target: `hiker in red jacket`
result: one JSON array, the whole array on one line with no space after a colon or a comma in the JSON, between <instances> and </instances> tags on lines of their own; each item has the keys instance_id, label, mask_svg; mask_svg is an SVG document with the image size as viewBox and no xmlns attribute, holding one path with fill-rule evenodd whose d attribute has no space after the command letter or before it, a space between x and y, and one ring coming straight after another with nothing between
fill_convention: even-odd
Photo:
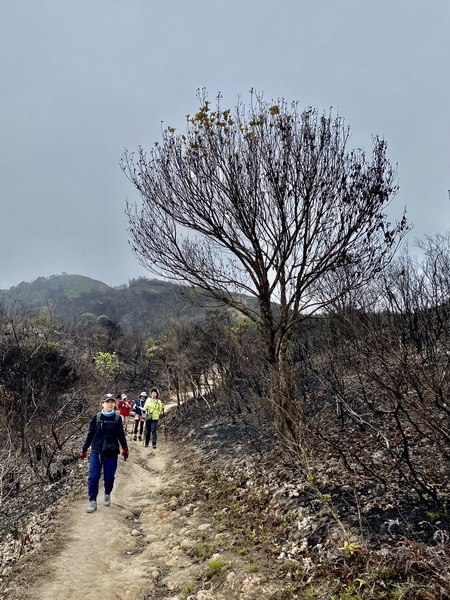
<instances>
[{"instance_id":1,"label":"hiker in red jacket","mask_svg":"<svg viewBox=\"0 0 450 600\"><path fill-rule=\"evenodd\" d=\"M127 398L126 394L122 394L121 399L117 404L117 408L119 409L119 413L122 419L123 424L124 428L125 434L126 435L128 431L128 425L130 417L130 411L133 407L133 403Z\"/></svg>"}]
</instances>

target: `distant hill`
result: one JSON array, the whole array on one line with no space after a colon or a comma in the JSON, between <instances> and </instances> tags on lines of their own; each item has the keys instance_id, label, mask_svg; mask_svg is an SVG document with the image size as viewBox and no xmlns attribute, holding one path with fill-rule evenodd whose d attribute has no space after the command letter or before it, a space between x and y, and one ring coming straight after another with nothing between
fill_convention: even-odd
<instances>
[{"instance_id":1,"label":"distant hill","mask_svg":"<svg viewBox=\"0 0 450 600\"><path fill-rule=\"evenodd\" d=\"M64 273L60 275L53 275L49 277L40 277L30 283L24 282L12 287L8 290L1 290L0 292L16 299L26 302L35 302L40 294L47 298L56 297L62 295L72 298L76 298L94 292L107 292L113 288L100 281L81 275L71 275Z\"/></svg>"},{"instance_id":2,"label":"distant hill","mask_svg":"<svg viewBox=\"0 0 450 600\"><path fill-rule=\"evenodd\" d=\"M217 309L219 305L210 299L206 299L200 291L161 280L142 278L131 280L129 284L113 288L100 281L80 275L65 274L38 278L32 282L23 282L6 290L1 290L0 294L9 307L14 304L33 316L49 311L56 317L72 323L81 323L87 312L97 317L104 316L120 325L124 332L137 332L145 337L155 337L159 335L170 318L185 317L190 320L201 320L208 310Z\"/></svg>"}]
</instances>

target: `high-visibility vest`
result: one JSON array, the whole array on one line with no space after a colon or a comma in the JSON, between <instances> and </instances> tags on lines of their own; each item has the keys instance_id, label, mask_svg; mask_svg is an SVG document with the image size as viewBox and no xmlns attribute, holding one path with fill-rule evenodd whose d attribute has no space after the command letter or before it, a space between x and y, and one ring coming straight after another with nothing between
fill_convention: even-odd
<instances>
[{"instance_id":1,"label":"high-visibility vest","mask_svg":"<svg viewBox=\"0 0 450 600\"><path fill-rule=\"evenodd\" d=\"M151 418L153 420L158 420L161 413L163 409L163 404L159 398L156 399L148 398L145 403L143 408L146 412L147 418Z\"/></svg>"}]
</instances>

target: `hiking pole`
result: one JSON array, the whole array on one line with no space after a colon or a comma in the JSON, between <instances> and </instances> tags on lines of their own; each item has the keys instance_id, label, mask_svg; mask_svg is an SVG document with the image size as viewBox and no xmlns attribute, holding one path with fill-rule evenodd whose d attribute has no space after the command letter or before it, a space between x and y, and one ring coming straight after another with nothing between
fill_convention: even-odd
<instances>
[{"instance_id":1,"label":"hiking pole","mask_svg":"<svg viewBox=\"0 0 450 600\"><path fill-rule=\"evenodd\" d=\"M166 419L164 411L164 407L162 411L163 423L163 427L164 433L165 443L167 446L167 436L166 423Z\"/></svg>"}]
</instances>

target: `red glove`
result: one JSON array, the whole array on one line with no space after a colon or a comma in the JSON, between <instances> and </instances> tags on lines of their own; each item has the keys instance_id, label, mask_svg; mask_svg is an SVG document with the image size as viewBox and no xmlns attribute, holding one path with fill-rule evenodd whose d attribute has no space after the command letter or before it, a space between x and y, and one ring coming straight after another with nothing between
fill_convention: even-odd
<instances>
[{"instance_id":1,"label":"red glove","mask_svg":"<svg viewBox=\"0 0 450 600\"><path fill-rule=\"evenodd\" d=\"M88 453L86 452L80 452L80 456L83 460L84 459L88 457Z\"/></svg>"},{"instance_id":2,"label":"red glove","mask_svg":"<svg viewBox=\"0 0 450 600\"><path fill-rule=\"evenodd\" d=\"M122 449L122 456L124 457L124 461L126 461L129 455L129 453L128 449L124 449L123 451Z\"/></svg>"}]
</instances>

